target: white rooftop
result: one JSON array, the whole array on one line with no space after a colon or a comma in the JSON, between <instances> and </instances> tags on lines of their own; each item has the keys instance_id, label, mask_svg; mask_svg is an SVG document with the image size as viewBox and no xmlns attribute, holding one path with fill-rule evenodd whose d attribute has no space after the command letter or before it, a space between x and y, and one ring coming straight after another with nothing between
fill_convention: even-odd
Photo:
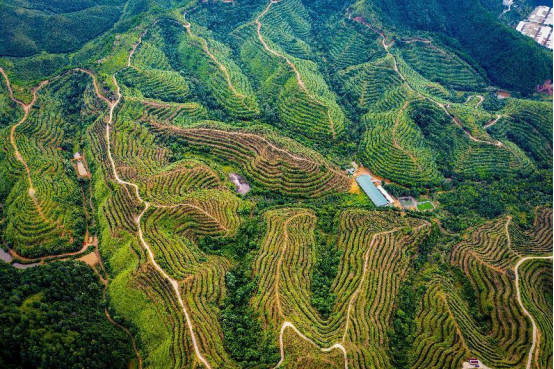
<instances>
[{"instance_id":1,"label":"white rooftop","mask_svg":"<svg viewBox=\"0 0 554 369\"><path fill-rule=\"evenodd\" d=\"M545 45L551 33L552 29L551 27L547 26L542 26L539 30L539 31L535 39L539 44L544 45Z\"/></svg>"},{"instance_id":2,"label":"white rooftop","mask_svg":"<svg viewBox=\"0 0 554 369\"><path fill-rule=\"evenodd\" d=\"M547 6L538 6L533 10L528 19L529 21L539 23L543 23L546 17L550 10L551 9Z\"/></svg>"},{"instance_id":3,"label":"white rooftop","mask_svg":"<svg viewBox=\"0 0 554 369\"><path fill-rule=\"evenodd\" d=\"M547 25L553 25L553 21L554 13L552 8L549 12L545 19L544 24Z\"/></svg>"}]
</instances>

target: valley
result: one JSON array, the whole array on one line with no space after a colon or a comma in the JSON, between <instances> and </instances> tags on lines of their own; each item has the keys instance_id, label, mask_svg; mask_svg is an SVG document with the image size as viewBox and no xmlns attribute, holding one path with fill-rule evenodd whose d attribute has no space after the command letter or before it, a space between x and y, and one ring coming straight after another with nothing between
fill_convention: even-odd
<instances>
[{"instance_id":1,"label":"valley","mask_svg":"<svg viewBox=\"0 0 554 369\"><path fill-rule=\"evenodd\" d=\"M485 63L487 51L475 46L470 23L453 30L446 26L455 8L469 22L496 19L483 7L481 16L473 16L479 0L471 8L455 0L447 10L437 2L410 1L414 11L426 6L432 20L407 15L401 1L360 0L347 4L314 0L174 1L78 1L74 4L34 4L41 17L65 18L67 30L74 29L73 11L99 19L82 38L42 44L25 15L16 23L11 15L23 2L0 3L0 15L14 23L19 33L0 52L0 265L2 306L0 367L178 368L462 368L476 360L490 368L552 368L552 96L535 90L531 83L540 83L552 74L552 54L510 30L508 48L527 52ZM355 178L365 174L384 202L377 202ZM20 39L36 46L22 51L13 46ZM490 50L497 46L493 38L486 41Z\"/></svg>"}]
</instances>

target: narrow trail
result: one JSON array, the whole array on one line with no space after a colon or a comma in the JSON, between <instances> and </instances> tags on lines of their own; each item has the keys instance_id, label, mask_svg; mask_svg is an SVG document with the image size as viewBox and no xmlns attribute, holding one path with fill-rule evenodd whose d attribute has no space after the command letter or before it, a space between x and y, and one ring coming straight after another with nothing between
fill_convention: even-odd
<instances>
[{"instance_id":1,"label":"narrow trail","mask_svg":"<svg viewBox=\"0 0 554 369\"><path fill-rule=\"evenodd\" d=\"M0 73L4 77L9 92L9 96L11 100L23 107L24 111L24 115L20 121L11 128L10 133L10 141L14 149L16 158L24 165L27 173L29 184L29 194L32 198L42 218L46 220L39 203L36 197L30 174L30 170L26 162L20 154L15 141L15 131L28 117L31 107L35 104L37 97L37 92L44 86L50 82L47 80L43 81L36 87L32 91L32 99L30 103L26 104L13 96L13 91L8 77L4 70L0 67ZM103 270L106 277L105 279L94 267L92 268L99 277L100 281L104 285L103 298L105 299L108 282L109 282L108 275L101 260L98 250L98 239L95 237L93 244L86 244L78 251L55 255L51 255L33 259L24 257L18 254L13 249L8 249L9 253L13 258L17 258L25 262L37 262L41 263L60 260L68 260L67 257L75 256L84 253L91 245L95 245L95 251L97 259ZM138 360L139 369L142 369L143 362L135 341L129 330L125 327L113 320L105 307L104 312L109 321L121 329L130 337L135 354ZM83 72L91 76L96 94L110 106L111 102L100 92L96 76L90 71L79 67L74 70Z\"/></svg>"},{"instance_id":2,"label":"narrow trail","mask_svg":"<svg viewBox=\"0 0 554 369\"><path fill-rule=\"evenodd\" d=\"M8 90L10 99L16 103L22 106L25 106L26 104L20 100L15 98L13 92L10 81L7 75L3 69L4 68L0 67L0 72L5 80Z\"/></svg>"},{"instance_id":3,"label":"narrow trail","mask_svg":"<svg viewBox=\"0 0 554 369\"><path fill-rule=\"evenodd\" d=\"M536 323L534 319L530 313L525 307L521 298L521 294L519 280L519 275L518 270L522 263L529 260L553 260L553 256L527 256L529 257L524 257L519 260L514 269L515 273L515 281L516 285L517 299L521 309L524 313L530 320L532 324L533 332L533 339L531 347L528 356L527 364L526 365L526 369L531 369L531 366L534 352L535 352L538 342L540 342L540 335L537 328Z\"/></svg>"},{"instance_id":4,"label":"narrow trail","mask_svg":"<svg viewBox=\"0 0 554 369\"><path fill-rule=\"evenodd\" d=\"M134 351L138 361L138 369L142 369L143 367L143 361L142 357L139 352L135 341L129 329L118 323L112 318L107 309L105 307L104 312L106 317L111 323L119 328L125 332L126 334L131 340L133 348ZM107 280L106 282L106 288L107 286Z\"/></svg>"},{"instance_id":5,"label":"narrow trail","mask_svg":"<svg viewBox=\"0 0 554 369\"><path fill-rule=\"evenodd\" d=\"M502 147L504 146L502 142L497 140L496 142L492 142L479 139L474 137L467 129L463 127L463 125L459 119L459 118L452 116L444 104L441 103L432 99L428 100L432 101L440 107L454 122L472 141L480 143L494 146L498 147Z\"/></svg>"},{"instance_id":6,"label":"narrow trail","mask_svg":"<svg viewBox=\"0 0 554 369\"><path fill-rule=\"evenodd\" d=\"M285 56L269 47L267 43L264 39L261 33L262 24L260 20L267 14L273 4L279 3L280 1L271 0L266 8L259 14L255 20L257 27L257 33L259 41L261 42L265 50L277 57L285 60L286 62L291 68L295 74L298 84L303 91L309 95L309 93L303 81L299 72L293 62Z\"/></svg>"},{"instance_id":7,"label":"narrow trail","mask_svg":"<svg viewBox=\"0 0 554 369\"><path fill-rule=\"evenodd\" d=\"M26 104L20 100L14 97L12 88L8 77L4 70L0 66L0 72L4 78L9 92L10 99L23 108L24 114L20 121L12 126L10 132L10 142L14 150L14 157L24 166L26 173L29 186L28 193L32 200L41 218L47 223L54 224L54 223L46 217L40 204L40 203L36 197L36 193L31 176L30 168L18 149L15 137L16 129L26 121L32 107L35 103L37 99L37 94L40 89L50 82L47 80L43 81L37 86L32 89L32 99L30 103Z\"/></svg>"},{"instance_id":8,"label":"narrow trail","mask_svg":"<svg viewBox=\"0 0 554 369\"><path fill-rule=\"evenodd\" d=\"M475 95L480 99L479 101L475 106L475 108L478 108L484 101L484 97L481 95Z\"/></svg>"},{"instance_id":9,"label":"narrow trail","mask_svg":"<svg viewBox=\"0 0 554 369\"><path fill-rule=\"evenodd\" d=\"M285 359L285 354L283 336L286 329L291 328L301 338L322 351L323 352L329 352L335 349L338 349L342 351L344 358L344 368L348 369L348 363L347 352L344 346L349 327L352 307L361 290L366 278L370 253L374 244L378 237L396 232L403 228L394 228L394 229L377 233L374 234L364 258L363 273L357 288L352 295L348 304L347 312L346 323L342 339L340 343L338 342L326 348L317 345L314 341L303 334L296 328L292 322L285 320L281 327L279 339L281 359L274 368L275 369L281 366ZM425 223L413 229L418 230L426 226L430 226L429 222L425 221ZM298 214L287 220L287 223L297 216L306 214ZM276 275L276 291L278 291L278 279ZM282 256L285 250L283 250L278 266L280 266ZM286 225L284 231L286 241ZM279 273L279 267L276 272ZM282 312L279 314L283 316Z\"/></svg>"},{"instance_id":10,"label":"narrow trail","mask_svg":"<svg viewBox=\"0 0 554 369\"><path fill-rule=\"evenodd\" d=\"M280 332L279 338L280 348L280 353L281 357L278 363L274 368L275 369L281 366L285 359L284 345L283 336L287 328L291 328L298 336L323 352L329 352L335 349L339 349L343 353L344 361L344 368L348 369L348 365L347 352L345 348L342 344L338 343L332 345L332 346L325 348L318 345L312 340L303 334L289 321L285 321L282 326Z\"/></svg>"},{"instance_id":11,"label":"narrow trail","mask_svg":"<svg viewBox=\"0 0 554 369\"><path fill-rule=\"evenodd\" d=\"M276 51L269 46L263 37L261 32L262 26L261 20L268 12L273 4L277 4L284 0L270 0L267 7L258 15L255 21L257 28L257 35L259 40L262 44L265 50L271 54L275 56L284 60L290 66L296 77L298 85L303 92L312 100L320 104L325 105L322 101L312 94L309 91L305 85L300 73L293 62L286 56ZM329 121L330 128L333 138L336 138L336 133L333 120L330 114L330 109L331 108L327 107L327 114Z\"/></svg>"},{"instance_id":12,"label":"narrow trail","mask_svg":"<svg viewBox=\"0 0 554 369\"><path fill-rule=\"evenodd\" d=\"M29 258L21 256L17 252L12 249L8 249L8 253L15 259L18 259L26 263L43 263L49 261L54 261L60 259L78 255L86 252L89 247L93 245L93 244L86 243L81 249L77 251L54 255L49 255L37 258Z\"/></svg>"},{"instance_id":13,"label":"narrow trail","mask_svg":"<svg viewBox=\"0 0 554 369\"><path fill-rule=\"evenodd\" d=\"M484 129L487 129L496 124L503 116L504 115L497 114L495 119L491 121L483 126Z\"/></svg>"},{"instance_id":14,"label":"narrow trail","mask_svg":"<svg viewBox=\"0 0 554 369\"><path fill-rule=\"evenodd\" d=\"M515 255L519 257L522 257L522 255L518 252L514 250L513 251L511 237L509 230L509 226L512 220L512 216L508 215L507 218L505 225L505 230L507 242L507 246L510 251Z\"/></svg>"},{"instance_id":15,"label":"narrow trail","mask_svg":"<svg viewBox=\"0 0 554 369\"><path fill-rule=\"evenodd\" d=\"M208 44L206 40L200 36L194 34L191 29L191 23L186 20L186 11L183 15L183 23L182 24L191 38L199 40L202 46L203 51L207 54L212 61L217 65L224 75L228 86L234 95L244 100L247 96L243 94L238 92L232 83L230 75L226 66L221 63L209 49Z\"/></svg>"},{"instance_id":16,"label":"narrow trail","mask_svg":"<svg viewBox=\"0 0 554 369\"><path fill-rule=\"evenodd\" d=\"M114 102L104 97L99 97L108 102L109 114L105 129L106 149L108 158L114 179L119 184L133 188L137 199L145 207L142 211L134 220L137 227L139 240L141 244L147 252L150 261L156 270L169 282L173 289L183 312L190 335L193 347L198 360L207 368L212 369L209 363L201 354L193 327L192 322L180 292L178 281L169 276L157 262L150 246L146 241L144 237L141 222L143 215L147 212L150 207L150 203L146 201L141 197L138 185L121 179L118 173L112 153L111 148L111 139L110 134L113 123L113 118L115 109L120 102L122 97L121 91L116 78L117 71L112 77L113 84L116 88L116 94L117 98ZM131 57L136 48L135 46L131 51L128 60L128 66L130 66Z\"/></svg>"},{"instance_id":17,"label":"narrow trail","mask_svg":"<svg viewBox=\"0 0 554 369\"><path fill-rule=\"evenodd\" d=\"M288 245L288 226L291 221L298 217L302 216L307 215L311 217L316 217L312 213L306 212L300 212L289 218L285 222L283 226L283 245L281 253L278 261L276 273L274 286L275 292L275 297L277 305L279 316L284 317L280 301L279 292L280 272L283 259L285 253L286 253Z\"/></svg>"},{"instance_id":18,"label":"narrow trail","mask_svg":"<svg viewBox=\"0 0 554 369\"><path fill-rule=\"evenodd\" d=\"M485 100L483 96L481 95L469 95L464 103L467 104L471 101L473 97L477 97L479 100L475 106L474 107L474 108L478 108L484 101Z\"/></svg>"},{"instance_id":19,"label":"narrow trail","mask_svg":"<svg viewBox=\"0 0 554 369\"><path fill-rule=\"evenodd\" d=\"M395 71L406 85L408 89L421 97L430 101L439 106L452 120L472 141L493 146L502 147L503 145L501 141L492 142L476 138L465 128L463 126L459 119L453 116L448 110L444 104L430 97L424 95L420 92L414 89L408 82L405 76L400 72L396 58L390 51L389 48L394 44L394 40L389 44L386 43L386 36L384 32L375 28L361 16L352 16L351 9L348 9L348 19L359 23L365 26L381 36L382 40L382 45L388 55L392 58L394 66L393 67Z\"/></svg>"},{"instance_id":20,"label":"narrow trail","mask_svg":"<svg viewBox=\"0 0 554 369\"><path fill-rule=\"evenodd\" d=\"M510 0L508 6L508 8L503 10L501 14L499 15L498 19L502 18L506 13L511 11L511 8L514 2L514 0Z\"/></svg>"}]
</instances>

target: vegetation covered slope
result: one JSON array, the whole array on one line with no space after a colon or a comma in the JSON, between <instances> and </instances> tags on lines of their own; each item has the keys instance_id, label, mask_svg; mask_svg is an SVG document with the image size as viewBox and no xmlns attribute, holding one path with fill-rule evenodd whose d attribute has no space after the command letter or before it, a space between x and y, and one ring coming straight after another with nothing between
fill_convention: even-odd
<instances>
[{"instance_id":1,"label":"vegetation covered slope","mask_svg":"<svg viewBox=\"0 0 554 369\"><path fill-rule=\"evenodd\" d=\"M44 51L48 53L59 54L74 51L90 40L98 36L109 29L118 19L121 14L125 1L96 1L92 0L64 1L37 1L11 0L2 2L0 6L0 17L2 21L0 31L0 55L18 57L29 56Z\"/></svg>"},{"instance_id":2,"label":"vegetation covered slope","mask_svg":"<svg viewBox=\"0 0 554 369\"><path fill-rule=\"evenodd\" d=\"M409 1L405 0L383 1L367 1L363 0L355 3L354 8L370 19L389 25L397 29L431 32L436 33L452 46L473 59L483 68L492 82L503 87L529 92L552 75L551 55L530 39L514 32L505 25L483 6L479 0L466 1L460 0L447 2L435 1Z\"/></svg>"},{"instance_id":3,"label":"vegetation covered slope","mask_svg":"<svg viewBox=\"0 0 554 369\"><path fill-rule=\"evenodd\" d=\"M58 262L49 265L18 271L5 264L0 264L0 269L3 283L0 288L0 295L3 301L0 310L2 333L0 337L3 349L0 355L0 363L3 368L48 367L52 368L83 367L92 368L125 367L133 355L131 346L126 335L106 319L102 305L102 286L90 268L81 262Z\"/></svg>"},{"instance_id":4,"label":"vegetation covered slope","mask_svg":"<svg viewBox=\"0 0 554 369\"><path fill-rule=\"evenodd\" d=\"M300 0L221 2L131 0L113 5L108 24L64 48L32 38L38 49L21 46L35 56L0 58L0 231L3 285L9 326L0 336L9 347L0 357L9 367L190 368L459 368L471 356L494 368L551 368L552 341L552 98L530 92L549 69L550 56L495 20L483 8L470 9L456 0L451 4L408 2ZM391 206L376 208L345 169L356 166L355 175L372 174L395 199ZM469 29L486 20L515 54L489 60L490 44L473 41L482 31ZM49 18L106 4L92 1L72 4L37 3ZM14 0L0 6L27 12L30 4ZM511 97L500 101L495 95L498 85L509 89ZM26 31L31 21L22 16L14 29ZM464 16L459 30L450 27L455 14ZM400 199L420 205L405 209Z\"/></svg>"}]
</instances>

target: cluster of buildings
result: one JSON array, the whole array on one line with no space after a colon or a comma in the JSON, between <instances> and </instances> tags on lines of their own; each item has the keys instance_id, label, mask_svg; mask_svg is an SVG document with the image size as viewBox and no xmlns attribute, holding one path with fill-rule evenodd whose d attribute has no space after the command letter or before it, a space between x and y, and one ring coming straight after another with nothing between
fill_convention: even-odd
<instances>
[{"instance_id":1,"label":"cluster of buildings","mask_svg":"<svg viewBox=\"0 0 554 369\"><path fill-rule=\"evenodd\" d=\"M554 16L553 9L547 6L539 6L535 8L526 21L520 21L516 29L519 32L534 39L538 43L553 50L553 39L554 35L552 34L553 18Z\"/></svg>"}]
</instances>

